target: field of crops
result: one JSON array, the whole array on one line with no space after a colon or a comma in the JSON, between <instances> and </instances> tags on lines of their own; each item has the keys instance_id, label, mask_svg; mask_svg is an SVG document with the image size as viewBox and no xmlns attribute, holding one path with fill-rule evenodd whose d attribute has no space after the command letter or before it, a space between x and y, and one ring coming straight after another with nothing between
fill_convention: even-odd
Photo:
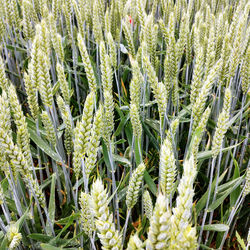
<instances>
[{"instance_id":1,"label":"field of crops","mask_svg":"<svg viewBox=\"0 0 250 250\"><path fill-rule=\"evenodd\" d=\"M11 249L56 250L63 249L162 250L209 249L248 249L250 245L250 212L249 201L250 187L249 138L250 70L250 29L249 20L250 2L246 0L0 0L0 250Z\"/></svg>"}]
</instances>

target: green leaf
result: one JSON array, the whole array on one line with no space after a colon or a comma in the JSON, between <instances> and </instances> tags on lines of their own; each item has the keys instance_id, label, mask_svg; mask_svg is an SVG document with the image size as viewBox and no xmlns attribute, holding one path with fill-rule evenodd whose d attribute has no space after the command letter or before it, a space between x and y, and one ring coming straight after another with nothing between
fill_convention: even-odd
<instances>
[{"instance_id":1,"label":"green leaf","mask_svg":"<svg viewBox=\"0 0 250 250\"><path fill-rule=\"evenodd\" d=\"M49 217L53 227L54 224L55 216L55 186L56 180L56 176L55 172L52 176L51 186L50 193L49 205L48 212ZM48 233L48 235L51 235L52 233L49 223L49 221L47 221L46 226L46 230Z\"/></svg>"},{"instance_id":2,"label":"green leaf","mask_svg":"<svg viewBox=\"0 0 250 250\"><path fill-rule=\"evenodd\" d=\"M120 49L123 54L128 54L128 50L126 48L123 44L120 44Z\"/></svg>"},{"instance_id":3,"label":"green leaf","mask_svg":"<svg viewBox=\"0 0 250 250\"><path fill-rule=\"evenodd\" d=\"M59 89L60 87L60 83L58 80L55 85L53 87L52 91L53 97Z\"/></svg>"},{"instance_id":4,"label":"green leaf","mask_svg":"<svg viewBox=\"0 0 250 250\"><path fill-rule=\"evenodd\" d=\"M62 248L55 247L49 244L46 244L42 243L41 246L42 249L45 250L61 250Z\"/></svg>"},{"instance_id":5,"label":"green leaf","mask_svg":"<svg viewBox=\"0 0 250 250\"><path fill-rule=\"evenodd\" d=\"M217 199L214 203L209 206L208 211L209 212L213 211L214 210L225 200L227 196L235 190L242 182L244 180L243 177L240 177L235 180L237 180L233 186L232 186L224 192L222 193L221 197Z\"/></svg>"},{"instance_id":6,"label":"green leaf","mask_svg":"<svg viewBox=\"0 0 250 250\"><path fill-rule=\"evenodd\" d=\"M208 150L210 151L199 152L197 158L199 160L203 160L208 159L212 157L212 150ZM226 152L240 145L243 141L235 145L227 147L222 149L222 152Z\"/></svg>"},{"instance_id":7,"label":"green leaf","mask_svg":"<svg viewBox=\"0 0 250 250\"><path fill-rule=\"evenodd\" d=\"M45 153L51 157L53 159L58 162L61 162L61 158L60 157L49 145L49 144L36 134L36 132L30 128L28 128L28 129L30 136L31 140Z\"/></svg>"},{"instance_id":8,"label":"green leaf","mask_svg":"<svg viewBox=\"0 0 250 250\"><path fill-rule=\"evenodd\" d=\"M26 210L24 214L18 219L19 220L15 222L15 226L19 229L17 230L20 231L24 222L28 216L29 209L31 205L32 201L32 199L30 200L30 204L29 206Z\"/></svg>"},{"instance_id":9,"label":"green leaf","mask_svg":"<svg viewBox=\"0 0 250 250\"><path fill-rule=\"evenodd\" d=\"M134 150L136 163L137 167L142 161L142 154L141 143L139 138L135 138L134 141Z\"/></svg>"},{"instance_id":10,"label":"green leaf","mask_svg":"<svg viewBox=\"0 0 250 250\"><path fill-rule=\"evenodd\" d=\"M105 163L107 167L110 172L112 171L112 168L110 162L108 150L106 143L103 141L102 146L103 155Z\"/></svg>"},{"instance_id":11,"label":"green leaf","mask_svg":"<svg viewBox=\"0 0 250 250\"><path fill-rule=\"evenodd\" d=\"M224 224L212 224L208 225L204 225L204 230L207 231L211 231L224 232L228 230L229 230L229 226ZM198 226L197 229L200 229L200 226Z\"/></svg>"},{"instance_id":12,"label":"green leaf","mask_svg":"<svg viewBox=\"0 0 250 250\"><path fill-rule=\"evenodd\" d=\"M203 249L210 250L214 250L214 249L207 246L203 244L200 244L200 247Z\"/></svg>"},{"instance_id":13,"label":"green leaf","mask_svg":"<svg viewBox=\"0 0 250 250\"><path fill-rule=\"evenodd\" d=\"M31 129L36 132L37 130L36 124L34 120L32 118L28 117L26 117L26 122L28 126L29 129ZM39 131L41 135L46 136L46 132L44 128L40 126L38 126Z\"/></svg>"},{"instance_id":14,"label":"green leaf","mask_svg":"<svg viewBox=\"0 0 250 250\"><path fill-rule=\"evenodd\" d=\"M160 133L160 122L157 120L146 118L145 121L145 123L151 127L152 128L159 133Z\"/></svg>"},{"instance_id":15,"label":"green leaf","mask_svg":"<svg viewBox=\"0 0 250 250\"><path fill-rule=\"evenodd\" d=\"M157 194L157 188L153 180L147 171L145 169L144 174L144 179L148 186L151 192L156 196Z\"/></svg>"},{"instance_id":16,"label":"green leaf","mask_svg":"<svg viewBox=\"0 0 250 250\"><path fill-rule=\"evenodd\" d=\"M202 210L205 207L208 195L208 189L206 192L200 199L196 205L196 212L198 216L199 214ZM214 191L216 182L216 176L213 182L212 181L211 192L211 198ZM227 172L227 169L219 178L218 183L220 183L224 178Z\"/></svg>"},{"instance_id":17,"label":"green leaf","mask_svg":"<svg viewBox=\"0 0 250 250\"><path fill-rule=\"evenodd\" d=\"M23 48L17 46L7 45L6 44L6 48L13 51L17 51L27 54L27 50Z\"/></svg>"},{"instance_id":18,"label":"green leaf","mask_svg":"<svg viewBox=\"0 0 250 250\"><path fill-rule=\"evenodd\" d=\"M142 124L143 128L149 139L152 143L155 148L155 149L159 151L160 149L159 143L158 142L152 134L149 129L147 125L142 121Z\"/></svg>"},{"instance_id":19,"label":"green leaf","mask_svg":"<svg viewBox=\"0 0 250 250\"><path fill-rule=\"evenodd\" d=\"M245 245L244 241L238 233L236 230L236 237L238 242L242 248L244 250L246 249L246 245Z\"/></svg>"},{"instance_id":20,"label":"green leaf","mask_svg":"<svg viewBox=\"0 0 250 250\"><path fill-rule=\"evenodd\" d=\"M60 233L58 233L56 237L52 239L49 243L55 245L53 244L58 244L56 243L61 242L61 238L60 238L63 232L64 232L75 222L73 221L79 217L79 213L75 214L73 214L70 216L64 219L66 223L64 227L61 229ZM56 223L58 224L62 224L64 223L59 223L61 220Z\"/></svg>"},{"instance_id":21,"label":"green leaf","mask_svg":"<svg viewBox=\"0 0 250 250\"><path fill-rule=\"evenodd\" d=\"M49 242L52 238L55 238L52 236L50 236L42 234L37 233L33 233L33 234L28 235L28 237L34 240L45 243Z\"/></svg>"},{"instance_id":22,"label":"green leaf","mask_svg":"<svg viewBox=\"0 0 250 250\"><path fill-rule=\"evenodd\" d=\"M237 200L240 195L241 189L240 191L240 187L237 187L230 195L230 204L232 208L235 204ZM239 176L240 178L240 172L238 164L236 160L233 156L232 151L231 154L234 164L235 168L234 170L234 174L232 178L234 180L238 178Z\"/></svg>"},{"instance_id":23,"label":"green leaf","mask_svg":"<svg viewBox=\"0 0 250 250\"><path fill-rule=\"evenodd\" d=\"M119 162L120 164L125 165L131 166L131 162L126 158L119 155L113 154L113 158L115 162Z\"/></svg>"}]
</instances>

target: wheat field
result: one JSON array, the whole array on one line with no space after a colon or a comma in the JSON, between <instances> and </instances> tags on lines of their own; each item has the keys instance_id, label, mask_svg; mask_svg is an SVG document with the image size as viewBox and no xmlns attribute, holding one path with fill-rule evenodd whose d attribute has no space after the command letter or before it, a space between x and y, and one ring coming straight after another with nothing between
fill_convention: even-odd
<instances>
[{"instance_id":1,"label":"wheat field","mask_svg":"<svg viewBox=\"0 0 250 250\"><path fill-rule=\"evenodd\" d=\"M0 0L0 249L36 249L49 250L70 249L139 250L250 249L250 209L249 205L250 183L249 142L250 66L250 27L249 22L250 2L246 0Z\"/></svg>"}]
</instances>

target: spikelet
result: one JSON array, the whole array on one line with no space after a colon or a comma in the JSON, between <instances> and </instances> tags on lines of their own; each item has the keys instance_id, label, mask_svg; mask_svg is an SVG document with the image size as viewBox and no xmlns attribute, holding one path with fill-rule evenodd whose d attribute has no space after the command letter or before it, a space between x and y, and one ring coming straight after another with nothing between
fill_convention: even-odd
<instances>
[{"instance_id":1,"label":"spikelet","mask_svg":"<svg viewBox=\"0 0 250 250\"><path fill-rule=\"evenodd\" d=\"M151 57L151 61L152 61L152 57L155 53L155 44L154 29L153 18L153 14L151 14L147 16L145 24L145 29L144 38L146 45L147 50L147 54Z\"/></svg>"},{"instance_id":2,"label":"spikelet","mask_svg":"<svg viewBox=\"0 0 250 250\"><path fill-rule=\"evenodd\" d=\"M156 75L155 71L151 64L147 55L144 55L142 58L145 69L146 70L149 82L154 85L157 85L158 81L158 79ZM144 42L142 49L143 47L143 53L146 53L146 48L145 50L146 46Z\"/></svg>"},{"instance_id":3,"label":"spikelet","mask_svg":"<svg viewBox=\"0 0 250 250\"><path fill-rule=\"evenodd\" d=\"M1 18L0 20L0 42L3 42L3 39L6 34L6 27L3 20Z\"/></svg>"},{"instance_id":4,"label":"spikelet","mask_svg":"<svg viewBox=\"0 0 250 250\"><path fill-rule=\"evenodd\" d=\"M142 128L140 120L140 114L138 109L136 105L136 104L131 103L133 104L130 105L130 116L133 130L133 134L136 138L140 139L142 134Z\"/></svg>"},{"instance_id":5,"label":"spikelet","mask_svg":"<svg viewBox=\"0 0 250 250\"><path fill-rule=\"evenodd\" d=\"M196 175L196 171L194 167L194 161L192 155L189 160L185 160L184 165L184 172L182 177L178 186L178 192L179 194L176 202L176 206L173 210L173 214L171 217L171 240L169 249L196 249L197 245L196 230L192 227L190 223L191 215L191 211L194 193L193 185Z\"/></svg>"},{"instance_id":6,"label":"spikelet","mask_svg":"<svg viewBox=\"0 0 250 250\"><path fill-rule=\"evenodd\" d=\"M176 80L177 68L176 54L175 47L175 38L172 36L170 36L168 48L167 46L167 53L164 62L164 84L166 88L167 94L168 97L172 88L173 84Z\"/></svg>"},{"instance_id":7,"label":"spikelet","mask_svg":"<svg viewBox=\"0 0 250 250\"><path fill-rule=\"evenodd\" d=\"M109 141L111 138L112 133L114 129L114 103L112 94L108 91L105 90L104 93L104 125L105 123L104 129L103 136L106 142L110 142Z\"/></svg>"},{"instance_id":8,"label":"spikelet","mask_svg":"<svg viewBox=\"0 0 250 250\"><path fill-rule=\"evenodd\" d=\"M55 51L57 55L61 62L65 61L64 60L64 52L62 40L62 36L58 33L57 32L55 38L55 43L53 45Z\"/></svg>"},{"instance_id":9,"label":"spikelet","mask_svg":"<svg viewBox=\"0 0 250 250\"><path fill-rule=\"evenodd\" d=\"M137 14L139 18L139 20L141 27L141 32L142 36L144 34L145 24L146 15L144 7L143 0L137 0L137 4L136 2L137 8Z\"/></svg>"},{"instance_id":10,"label":"spikelet","mask_svg":"<svg viewBox=\"0 0 250 250\"><path fill-rule=\"evenodd\" d=\"M40 31L41 27L42 26L38 25L36 27L36 34L32 44L31 55L31 60L28 67L28 72L31 80L31 84L36 88L40 87L39 86L39 73L40 69L39 64L38 52L40 47L40 41L41 37L40 36Z\"/></svg>"},{"instance_id":11,"label":"spikelet","mask_svg":"<svg viewBox=\"0 0 250 250\"><path fill-rule=\"evenodd\" d=\"M92 200L92 204L96 219L95 223L98 231L98 236L100 239L103 247L101 248L106 249L112 249L119 250L121 247L121 237L118 232L118 231L115 230L115 226L113 222L113 217L111 213L109 212L108 203L108 197L107 192L104 188L102 181L98 178L92 185L91 196Z\"/></svg>"},{"instance_id":12,"label":"spikelet","mask_svg":"<svg viewBox=\"0 0 250 250\"><path fill-rule=\"evenodd\" d=\"M27 98L28 102L32 117L36 120L38 116L39 113L39 109L37 97L36 91L37 92L36 88L31 80L29 75L25 72L24 75L24 79L26 92L28 97Z\"/></svg>"},{"instance_id":13,"label":"spikelet","mask_svg":"<svg viewBox=\"0 0 250 250\"><path fill-rule=\"evenodd\" d=\"M71 9L72 2L70 1L64 0L62 5L63 14L64 14L66 22L66 26L67 30L69 36L71 36L71 23L72 7Z\"/></svg>"},{"instance_id":14,"label":"spikelet","mask_svg":"<svg viewBox=\"0 0 250 250\"><path fill-rule=\"evenodd\" d=\"M128 209L132 209L135 205L138 199L139 191L142 182L144 171L145 171L145 167L144 163L142 163L133 171L132 176L129 182L129 184L126 195L126 204Z\"/></svg>"},{"instance_id":15,"label":"spikelet","mask_svg":"<svg viewBox=\"0 0 250 250\"><path fill-rule=\"evenodd\" d=\"M220 82L223 83L227 80L229 69L229 59L231 51L231 47L230 43L229 36L227 33L226 35L223 42L221 55L222 63L220 72L219 77Z\"/></svg>"},{"instance_id":16,"label":"spikelet","mask_svg":"<svg viewBox=\"0 0 250 250\"><path fill-rule=\"evenodd\" d=\"M6 154L8 157L12 166L14 166L16 171L20 172L25 183L30 189L34 191L34 193L37 197L42 207L46 207L45 201L45 197L37 183L33 178L31 174L31 166L29 166L27 161L19 147L15 145L12 139L8 133L1 128L0 129L0 150L2 154Z\"/></svg>"},{"instance_id":17,"label":"spikelet","mask_svg":"<svg viewBox=\"0 0 250 250\"><path fill-rule=\"evenodd\" d=\"M86 152L87 146L88 141L91 130L91 125L92 117L94 106L94 100L95 94L92 92L88 94L85 103L82 118L80 122L78 121L75 129L74 130L74 137L75 135L74 144L74 159L73 157L74 171L77 179L79 177L81 170L81 160L84 156Z\"/></svg>"},{"instance_id":18,"label":"spikelet","mask_svg":"<svg viewBox=\"0 0 250 250\"><path fill-rule=\"evenodd\" d=\"M73 129L71 119L70 111L68 106L66 106L66 104L61 96L58 96L57 99L57 103L59 108L62 115L63 120L65 125L64 144L68 155L72 152L73 148L73 140L72 142Z\"/></svg>"},{"instance_id":19,"label":"spikelet","mask_svg":"<svg viewBox=\"0 0 250 250\"><path fill-rule=\"evenodd\" d=\"M0 127L5 131L11 136L11 117L10 112L9 101L6 93L3 89L2 94L0 97Z\"/></svg>"},{"instance_id":20,"label":"spikelet","mask_svg":"<svg viewBox=\"0 0 250 250\"><path fill-rule=\"evenodd\" d=\"M143 249L143 244L139 237L138 236L137 232L136 234L130 236L127 248L127 250L143 250L144 248Z\"/></svg>"},{"instance_id":21,"label":"spikelet","mask_svg":"<svg viewBox=\"0 0 250 250\"><path fill-rule=\"evenodd\" d=\"M0 149L2 154L7 154L7 155L10 160L11 164L15 165L16 169L20 172L25 173L25 172L29 172L30 168L28 165L26 160L20 149L15 145L9 133L3 130L3 128L0 128L0 145L1 145Z\"/></svg>"},{"instance_id":22,"label":"spikelet","mask_svg":"<svg viewBox=\"0 0 250 250\"><path fill-rule=\"evenodd\" d=\"M0 58L0 85L1 83L0 87L4 90L7 91L9 85L8 80L5 73L5 68L4 63L1 55Z\"/></svg>"},{"instance_id":23,"label":"spikelet","mask_svg":"<svg viewBox=\"0 0 250 250\"><path fill-rule=\"evenodd\" d=\"M49 115L46 111L42 111L41 116L42 122L45 128L47 140L55 147L56 145L56 135L54 129L53 124Z\"/></svg>"},{"instance_id":24,"label":"spikelet","mask_svg":"<svg viewBox=\"0 0 250 250\"><path fill-rule=\"evenodd\" d=\"M50 36L49 31L47 25L47 23L45 19L42 19L41 23L40 24L40 28L37 30L36 28L36 33L39 32L38 34L40 41L39 39L40 46L39 44L39 49L48 56L49 56L50 52Z\"/></svg>"},{"instance_id":25,"label":"spikelet","mask_svg":"<svg viewBox=\"0 0 250 250\"><path fill-rule=\"evenodd\" d=\"M113 74L111 64L111 60L109 56L106 52L105 45L103 41L100 44L100 52L101 66L102 86L104 91L106 91L111 92L112 90Z\"/></svg>"},{"instance_id":26,"label":"spikelet","mask_svg":"<svg viewBox=\"0 0 250 250\"><path fill-rule=\"evenodd\" d=\"M11 117L10 112L9 101L7 97L7 95L5 91L3 91L1 96L0 97L0 126L6 134L7 133L10 138L12 137L11 122ZM9 165L7 160L8 156L7 155L6 156L4 150L3 153L0 149L0 164L1 170L6 174L4 175L9 176ZM11 165L14 178L16 179L16 175L17 171Z\"/></svg>"},{"instance_id":27,"label":"spikelet","mask_svg":"<svg viewBox=\"0 0 250 250\"><path fill-rule=\"evenodd\" d=\"M188 29L187 27L189 19L187 15L188 14L184 14L181 21L180 27L179 38L176 44L176 58L178 62L181 59L185 45L186 45L186 38L187 34L186 33Z\"/></svg>"},{"instance_id":28,"label":"spikelet","mask_svg":"<svg viewBox=\"0 0 250 250\"><path fill-rule=\"evenodd\" d=\"M129 52L132 56L133 58L135 55L135 49L133 40L133 36L130 23L129 21L129 17L127 16L125 20L126 21L122 21L123 33L124 31L125 38L127 42Z\"/></svg>"},{"instance_id":29,"label":"spikelet","mask_svg":"<svg viewBox=\"0 0 250 250\"><path fill-rule=\"evenodd\" d=\"M78 2L77 4L76 0L72 0L74 9L74 11L76 19L79 32L81 34L84 36L85 33L84 28L84 23L83 16L81 14L80 10L78 6Z\"/></svg>"},{"instance_id":30,"label":"spikelet","mask_svg":"<svg viewBox=\"0 0 250 250\"><path fill-rule=\"evenodd\" d=\"M248 47L247 52L244 58L243 63L241 70L242 87L243 92L245 95L248 91L250 86L250 47Z\"/></svg>"},{"instance_id":31,"label":"spikelet","mask_svg":"<svg viewBox=\"0 0 250 250\"><path fill-rule=\"evenodd\" d=\"M32 166L31 154L30 147L30 136L29 134L25 116L24 115L16 93L15 87L11 84L9 87L8 95L9 99L10 106L13 113L14 122L15 122L17 129L17 144L20 148L29 166Z\"/></svg>"},{"instance_id":32,"label":"spikelet","mask_svg":"<svg viewBox=\"0 0 250 250\"><path fill-rule=\"evenodd\" d=\"M48 4L47 0L39 0L39 6L40 4L39 9L40 9L42 18L45 19L48 15Z\"/></svg>"},{"instance_id":33,"label":"spikelet","mask_svg":"<svg viewBox=\"0 0 250 250\"><path fill-rule=\"evenodd\" d=\"M39 70L38 75L39 75L38 79L39 85L39 91L41 95L42 100L45 106L52 108L53 97L51 85L50 74L49 72L50 68L50 64L48 54L45 54L42 50L38 51L38 64Z\"/></svg>"},{"instance_id":34,"label":"spikelet","mask_svg":"<svg viewBox=\"0 0 250 250\"><path fill-rule=\"evenodd\" d=\"M206 70L204 78L206 79L211 69L214 64L215 60L215 44L214 31L213 27L212 27L209 33L210 34L208 42L208 46L206 51L204 51L204 57L206 61L205 64L205 70Z\"/></svg>"},{"instance_id":35,"label":"spikelet","mask_svg":"<svg viewBox=\"0 0 250 250\"><path fill-rule=\"evenodd\" d=\"M222 111L219 116L218 119L215 133L213 138L212 147L212 153L213 157L216 157L219 153L223 142L224 136L228 128L228 124L230 115L231 94L231 93L230 89L226 89L225 92L224 102Z\"/></svg>"},{"instance_id":36,"label":"spikelet","mask_svg":"<svg viewBox=\"0 0 250 250\"><path fill-rule=\"evenodd\" d=\"M105 3L106 2L102 0L98 0L96 1L97 5L98 13L101 26L102 27L104 27L105 20L104 19Z\"/></svg>"},{"instance_id":37,"label":"spikelet","mask_svg":"<svg viewBox=\"0 0 250 250\"><path fill-rule=\"evenodd\" d=\"M33 7L30 1L26 0L23 0L22 10L23 16L23 21L22 21L24 36L25 38L30 39L34 36L34 31L31 20L32 20L32 16L31 11Z\"/></svg>"},{"instance_id":38,"label":"spikelet","mask_svg":"<svg viewBox=\"0 0 250 250\"><path fill-rule=\"evenodd\" d=\"M13 250L17 248L20 243L21 243L22 237L21 233L18 232L18 229L16 225L14 224L10 224L12 225L9 225L7 233L8 243L8 248L9 250Z\"/></svg>"},{"instance_id":39,"label":"spikelet","mask_svg":"<svg viewBox=\"0 0 250 250\"><path fill-rule=\"evenodd\" d=\"M58 63L57 62L56 68L57 72L58 80L60 84L60 89L65 102L66 102L67 105L70 105L70 92L68 84L66 80L66 77L65 77L63 65L62 65Z\"/></svg>"},{"instance_id":40,"label":"spikelet","mask_svg":"<svg viewBox=\"0 0 250 250\"><path fill-rule=\"evenodd\" d=\"M0 205L3 205L5 202L5 195L1 184L0 187Z\"/></svg>"},{"instance_id":41,"label":"spikelet","mask_svg":"<svg viewBox=\"0 0 250 250\"><path fill-rule=\"evenodd\" d=\"M196 101L192 107L193 123L193 131L195 130L199 122L201 116L203 112L205 107L206 101L209 95L212 88L217 75L217 73L219 70L221 65L221 61L219 60L214 66L211 70L207 78L202 87L198 96L197 97Z\"/></svg>"},{"instance_id":42,"label":"spikelet","mask_svg":"<svg viewBox=\"0 0 250 250\"><path fill-rule=\"evenodd\" d=\"M50 34L50 38L54 49L58 58L60 59L61 63L64 61L64 52L62 44L62 39L61 35L57 33L56 22L52 13L50 13L48 17L49 28Z\"/></svg>"},{"instance_id":43,"label":"spikelet","mask_svg":"<svg viewBox=\"0 0 250 250\"><path fill-rule=\"evenodd\" d=\"M20 24L20 18L19 16L17 2L12 0L6 0L5 2L4 0L5 14L7 16L5 16L8 21L8 23L11 27L12 26L16 28L19 28Z\"/></svg>"},{"instance_id":44,"label":"spikelet","mask_svg":"<svg viewBox=\"0 0 250 250\"><path fill-rule=\"evenodd\" d=\"M94 168L97 160L97 154L100 141L101 134L101 130L102 130L104 126L103 121L103 107L101 106L99 106L99 108L94 118L93 126L91 130L91 133L88 146L86 151L87 155L85 162L85 170L86 176L89 176L91 172Z\"/></svg>"},{"instance_id":45,"label":"spikelet","mask_svg":"<svg viewBox=\"0 0 250 250\"><path fill-rule=\"evenodd\" d=\"M141 84L144 80L139 67L138 62L131 57L130 56L130 60L132 68L132 72L133 76L132 79L130 83L130 95L131 103L135 104L138 108L140 104L141 94Z\"/></svg>"},{"instance_id":46,"label":"spikelet","mask_svg":"<svg viewBox=\"0 0 250 250\"><path fill-rule=\"evenodd\" d=\"M162 19L160 19L159 22L159 26L163 36L166 44L169 44L169 35L168 30L164 23Z\"/></svg>"},{"instance_id":47,"label":"spikelet","mask_svg":"<svg viewBox=\"0 0 250 250\"><path fill-rule=\"evenodd\" d=\"M248 14L244 14L246 15L241 16L240 21L237 27L237 35L233 44L232 52L230 58L229 77L229 79L234 76L235 72L240 60L241 51L242 47L241 46L243 38L243 31L246 24Z\"/></svg>"},{"instance_id":48,"label":"spikelet","mask_svg":"<svg viewBox=\"0 0 250 250\"><path fill-rule=\"evenodd\" d=\"M111 60L112 65L115 69L117 66L117 60L116 45L114 41L111 33L109 32L108 31L107 38L109 49Z\"/></svg>"},{"instance_id":49,"label":"spikelet","mask_svg":"<svg viewBox=\"0 0 250 250\"><path fill-rule=\"evenodd\" d=\"M92 235L95 229L94 220L94 215L92 209L91 211L90 199L90 195L82 192L79 200L81 209L80 211L82 228L86 235L87 235L90 237L92 237Z\"/></svg>"},{"instance_id":50,"label":"spikelet","mask_svg":"<svg viewBox=\"0 0 250 250\"><path fill-rule=\"evenodd\" d=\"M170 238L170 224L171 212L168 206L166 198L163 194L159 193L152 216L150 220L150 225L148 234L148 238L146 244L146 249L168 249Z\"/></svg>"},{"instance_id":51,"label":"spikelet","mask_svg":"<svg viewBox=\"0 0 250 250\"><path fill-rule=\"evenodd\" d=\"M243 197L244 197L250 193L250 170L249 166L247 170L246 170L245 185L244 191L243 193Z\"/></svg>"},{"instance_id":52,"label":"spikelet","mask_svg":"<svg viewBox=\"0 0 250 250\"><path fill-rule=\"evenodd\" d=\"M176 170L175 159L171 144L171 143L168 138L166 138L163 143L161 148L160 159L160 167L159 171L160 181L159 186L160 184L161 192L167 197L165 198L169 198L174 188L174 183L176 174Z\"/></svg>"},{"instance_id":53,"label":"spikelet","mask_svg":"<svg viewBox=\"0 0 250 250\"><path fill-rule=\"evenodd\" d=\"M143 56L143 62L145 66L148 78L152 88L156 101L157 101L160 118L163 119L165 112L167 104L167 92L165 87L163 83L161 82L158 83L158 80L155 72L147 56Z\"/></svg>"},{"instance_id":54,"label":"spikelet","mask_svg":"<svg viewBox=\"0 0 250 250\"><path fill-rule=\"evenodd\" d=\"M99 13L98 4L98 0L95 0L93 6L93 31L95 39L98 45L103 40L102 27L100 20Z\"/></svg>"},{"instance_id":55,"label":"spikelet","mask_svg":"<svg viewBox=\"0 0 250 250\"><path fill-rule=\"evenodd\" d=\"M177 129L179 125L179 119L178 118L174 119L172 122L171 120L170 128L166 133L166 137L169 141L172 145L173 140L171 139L176 137L175 136ZM171 134L172 131L172 136Z\"/></svg>"},{"instance_id":56,"label":"spikelet","mask_svg":"<svg viewBox=\"0 0 250 250\"><path fill-rule=\"evenodd\" d=\"M58 16L58 11L59 13L61 6L60 8L61 0L52 0L52 14L54 18L54 20L57 20Z\"/></svg>"},{"instance_id":57,"label":"spikelet","mask_svg":"<svg viewBox=\"0 0 250 250\"><path fill-rule=\"evenodd\" d=\"M195 136L194 139L191 151L194 157L194 161L195 167L197 164L197 158L199 147L200 141L201 143L202 136L204 132L205 128L207 124L208 119L211 112L211 109L208 107L204 112L198 125L196 131L199 130L201 131L201 133ZM193 132L195 132L194 130Z\"/></svg>"},{"instance_id":58,"label":"spikelet","mask_svg":"<svg viewBox=\"0 0 250 250\"><path fill-rule=\"evenodd\" d=\"M111 29L111 20L110 11L107 7L105 14L104 21L104 30L107 41L108 39L108 33L110 33Z\"/></svg>"},{"instance_id":59,"label":"spikelet","mask_svg":"<svg viewBox=\"0 0 250 250\"><path fill-rule=\"evenodd\" d=\"M144 211L147 218L150 220L153 213L153 206L151 197L148 191L146 190L143 194L143 195Z\"/></svg>"},{"instance_id":60,"label":"spikelet","mask_svg":"<svg viewBox=\"0 0 250 250\"><path fill-rule=\"evenodd\" d=\"M194 104L199 94L200 90L200 89L202 86L202 80L203 64L204 54L203 56L203 51L202 47L198 49L197 48L197 53L196 58L195 65L192 82L191 85L191 89L190 100L191 104Z\"/></svg>"}]
</instances>

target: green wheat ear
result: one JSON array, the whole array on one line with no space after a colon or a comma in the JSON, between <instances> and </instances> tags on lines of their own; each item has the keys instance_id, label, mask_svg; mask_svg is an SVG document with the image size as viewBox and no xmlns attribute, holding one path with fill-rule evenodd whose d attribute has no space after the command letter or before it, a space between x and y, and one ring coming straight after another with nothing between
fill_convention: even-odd
<instances>
[{"instance_id":1,"label":"green wheat ear","mask_svg":"<svg viewBox=\"0 0 250 250\"><path fill-rule=\"evenodd\" d=\"M161 190L166 197L169 198L174 188L174 184L176 173L176 168L175 159L172 147L172 145L171 141L167 138L166 138L163 143L162 148L161 146L160 161L160 166L159 173L160 181L159 183Z\"/></svg>"},{"instance_id":2,"label":"green wheat ear","mask_svg":"<svg viewBox=\"0 0 250 250\"><path fill-rule=\"evenodd\" d=\"M248 166L248 169L246 171L245 186L243 194L244 197L250 193L250 169Z\"/></svg>"},{"instance_id":3,"label":"green wheat ear","mask_svg":"<svg viewBox=\"0 0 250 250\"><path fill-rule=\"evenodd\" d=\"M81 222L83 230L89 237L92 237L92 235L95 229L94 220L94 216L93 212L91 208L91 200L90 195L82 192L80 198L79 198L81 210L80 212L81 218Z\"/></svg>"},{"instance_id":4,"label":"green wheat ear","mask_svg":"<svg viewBox=\"0 0 250 250\"><path fill-rule=\"evenodd\" d=\"M113 215L109 212L108 203L108 196L106 191L101 180L97 179L92 185L91 196L92 200L92 204L95 215L96 220L95 221L96 226L98 231L98 235L101 241L102 245L104 249L117 249L117 250L121 248L121 237L118 232L118 231L115 230L115 227L113 223Z\"/></svg>"},{"instance_id":5,"label":"green wheat ear","mask_svg":"<svg viewBox=\"0 0 250 250\"><path fill-rule=\"evenodd\" d=\"M168 249L170 240L170 232L171 222L170 224L171 213L170 208L169 210L167 201L166 197L163 194L159 193L157 197L157 199L153 213L150 220L150 225L148 234L148 238L146 242L146 245L147 249Z\"/></svg>"},{"instance_id":6,"label":"green wheat ear","mask_svg":"<svg viewBox=\"0 0 250 250\"><path fill-rule=\"evenodd\" d=\"M96 93L92 92L88 94L88 95L85 102L81 121L78 121L74 130L74 148L73 165L73 169L76 176L76 178L78 178L81 172L81 166L83 157L85 156L88 145L89 136L91 132L92 122L91 124L94 108L94 104L95 94Z\"/></svg>"},{"instance_id":7,"label":"green wheat ear","mask_svg":"<svg viewBox=\"0 0 250 250\"><path fill-rule=\"evenodd\" d=\"M137 233L135 234L130 236L127 248L127 250L143 250L144 248L143 249L143 244L139 237Z\"/></svg>"},{"instance_id":8,"label":"green wheat ear","mask_svg":"<svg viewBox=\"0 0 250 250\"><path fill-rule=\"evenodd\" d=\"M229 122L230 113L231 97L231 93L230 89L226 89L225 92L224 102L222 111L219 116L218 118L217 125L213 139L212 146L212 151L213 157L216 157L219 153L223 142L224 136L228 128Z\"/></svg>"},{"instance_id":9,"label":"green wheat ear","mask_svg":"<svg viewBox=\"0 0 250 250\"><path fill-rule=\"evenodd\" d=\"M134 136L140 139L142 134L142 126L140 120L140 116L139 111L136 105L136 104L131 103L133 104L130 105L130 115L133 131Z\"/></svg>"},{"instance_id":10,"label":"green wheat ear","mask_svg":"<svg viewBox=\"0 0 250 250\"><path fill-rule=\"evenodd\" d=\"M144 163L142 163L133 171L131 179L130 178L128 189L126 195L126 204L128 209L132 209L135 205L138 199L139 191L142 181L143 175L145 170L145 166Z\"/></svg>"},{"instance_id":11,"label":"green wheat ear","mask_svg":"<svg viewBox=\"0 0 250 250\"><path fill-rule=\"evenodd\" d=\"M193 156L191 156L189 160L185 160L184 165L184 172L182 177L178 186L178 196L176 202L176 206L173 210L173 214L171 217L171 234L170 249L175 249L176 246L180 249L196 249L197 245L196 229L192 226L190 222L191 218L191 212L194 193L193 185L196 175L196 173Z\"/></svg>"},{"instance_id":12,"label":"green wheat ear","mask_svg":"<svg viewBox=\"0 0 250 250\"><path fill-rule=\"evenodd\" d=\"M22 234L18 232L18 229L16 225L12 224L13 225L10 225L7 232L7 236L9 244L8 245L8 249L13 250L17 248L20 243L22 239Z\"/></svg>"},{"instance_id":13,"label":"green wheat ear","mask_svg":"<svg viewBox=\"0 0 250 250\"><path fill-rule=\"evenodd\" d=\"M153 205L151 197L148 191L146 190L143 195L144 210L145 212L146 217L150 220L153 213Z\"/></svg>"}]
</instances>

